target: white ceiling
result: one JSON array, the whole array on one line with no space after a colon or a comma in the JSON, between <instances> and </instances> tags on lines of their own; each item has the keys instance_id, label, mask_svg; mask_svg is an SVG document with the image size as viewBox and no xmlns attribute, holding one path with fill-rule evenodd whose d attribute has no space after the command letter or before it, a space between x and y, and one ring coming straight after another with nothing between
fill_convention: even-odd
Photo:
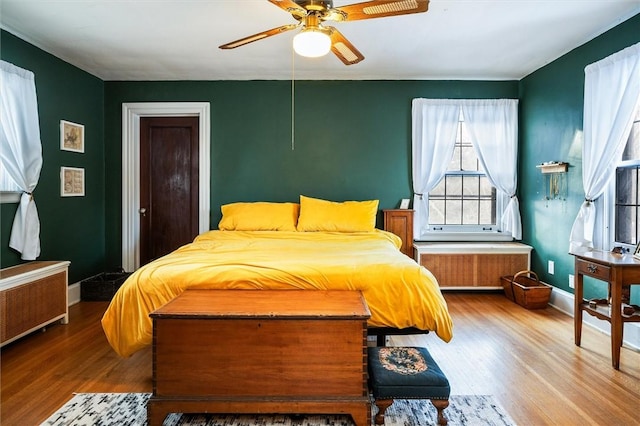
<instances>
[{"instance_id":1,"label":"white ceiling","mask_svg":"<svg viewBox=\"0 0 640 426\"><path fill-rule=\"evenodd\" d=\"M364 54L365 60L356 65L346 66L331 54L317 60L293 56L291 45L295 30L230 50L217 49L219 45L278 26L296 22L289 14L265 0L0 0L0 27L103 80L277 80L306 79L325 80L467 79L508 80L521 78L640 12L640 0L432 0L426 13L332 24ZM334 1L334 7L357 3L361 0Z\"/></svg>"}]
</instances>

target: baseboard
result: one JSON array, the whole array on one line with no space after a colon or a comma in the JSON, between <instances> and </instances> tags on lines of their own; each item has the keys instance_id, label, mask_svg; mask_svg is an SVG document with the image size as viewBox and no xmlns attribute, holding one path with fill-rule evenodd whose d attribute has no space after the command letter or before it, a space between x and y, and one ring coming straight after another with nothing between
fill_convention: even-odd
<instances>
[{"instance_id":1,"label":"baseboard","mask_svg":"<svg viewBox=\"0 0 640 426\"><path fill-rule=\"evenodd\" d=\"M79 303L81 300L81 289L80 282L79 282L68 286L68 305L70 306Z\"/></svg>"},{"instance_id":2,"label":"baseboard","mask_svg":"<svg viewBox=\"0 0 640 426\"><path fill-rule=\"evenodd\" d=\"M574 296L573 294L557 288L553 288L550 300L550 305L556 309L572 317L574 316ZM624 338L623 345L633 350L640 352L640 323L625 323L623 334ZM583 314L583 324L590 326L610 336L610 324L606 321L600 320L588 314Z\"/></svg>"}]
</instances>

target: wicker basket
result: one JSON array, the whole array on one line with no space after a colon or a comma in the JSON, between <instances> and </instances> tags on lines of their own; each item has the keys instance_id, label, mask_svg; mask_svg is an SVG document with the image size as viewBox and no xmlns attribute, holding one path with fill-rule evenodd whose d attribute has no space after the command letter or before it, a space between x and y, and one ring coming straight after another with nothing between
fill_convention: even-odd
<instances>
[{"instance_id":1,"label":"wicker basket","mask_svg":"<svg viewBox=\"0 0 640 426\"><path fill-rule=\"evenodd\" d=\"M81 281L81 301L110 301L114 295L127 278L131 275L131 273L121 272L105 272Z\"/></svg>"},{"instance_id":2,"label":"wicker basket","mask_svg":"<svg viewBox=\"0 0 640 426\"><path fill-rule=\"evenodd\" d=\"M520 305L528 309L541 309L546 307L549 301L552 289L551 286L539 280L537 274L529 270L517 272L514 276L505 276L501 277L506 297Z\"/></svg>"}]
</instances>

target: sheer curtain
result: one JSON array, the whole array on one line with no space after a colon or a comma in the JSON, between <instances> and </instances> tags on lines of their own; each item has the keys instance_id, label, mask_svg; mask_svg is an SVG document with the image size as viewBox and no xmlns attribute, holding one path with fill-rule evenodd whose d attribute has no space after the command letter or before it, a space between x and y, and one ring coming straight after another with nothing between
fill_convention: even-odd
<instances>
[{"instance_id":1,"label":"sheer curtain","mask_svg":"<svg viewBox=\"0 0 640 426\"><path fill-rule=\"evenodd\" d=\"M38 182L42 165L42 156L34 73L0 60L0 157L2 164L2 170L20 189L22 193L13 224L9 242L10 247L20 252L22 260L35 260L40 254L40 224L37 209L32 193Z\"/></svg>"},{"instance_id":2,"label":"sheer curtain","mask_svg":"<svg viewBox=\"0 0 640 426\"><path fill-rule=\"evenodd\" d=\"M512 99L483 99L479 100L462 100L462 109L465 123L482 166L489 180L496 189L508 196L509 200L501 219L501 230L510 232L514 239L522 240L522 226L518 200L516 196L517 182L518 128L518 100Z\"/></svg>"},{"instance_id":3,"label":"sheer curtain","mask_svg":"<svg viewBox=\"0 0 640 426\"><path fill-rule=\"evenodd\" d=\"M584 112L583 177L583 183L585 194L585 200L579 211L572 228L570 238L570 252L594 247L594 232L596 216L596 206L594 201L604 193L608 181L613 177L616 167L620 160L640 101L640 42L595 63L588 65L585 69Z\"/></svg>"},{"instance_id":4,"label":"sheer curtain","mask_svg":"<svg viewBox=\"0 0 640 426\"><path fill-rule=\"evenodd\" d=\"M428 203L423 194L427 194L435 187L445 174L453 155L460 110L460 101L444 99L414 99L412 103L412 176L414 192L413 206L415 214L414 221L414 235L420 236L428 225Z\"/></svg>"}]
</instances>

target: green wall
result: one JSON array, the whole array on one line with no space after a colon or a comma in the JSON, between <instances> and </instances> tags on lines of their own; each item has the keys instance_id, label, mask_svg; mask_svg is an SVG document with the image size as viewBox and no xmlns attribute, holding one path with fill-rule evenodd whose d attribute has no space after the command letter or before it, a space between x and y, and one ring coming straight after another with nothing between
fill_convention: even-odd
<instances>
[{"instance_id":1,"label":"green wall","mask_svg":"<svg viewBox=\"0 0 640 426\"><path fill-rule=\"evenodd\" d=\"M295 150L291 150L291 81L224 81L104 82L4 31L0 32L1 58L35 72L44 159L41 181L35 192L42 225L42 259L71 259L70 283L121 265L121 105L125 102L195 101L211 103L211 226L216 227L220 217L220 205L230 202L262 200L293 201L301 194L335 200L379 198L381 208L392 208L411 194L411 99L418 97L449 98L520 98L519 196L523 215L523 240L534 247L533 268L543 280L569 292L567 275L573 272L573 258L567 253L570 228L584 196L581 178L582 121L584 66L640 41L640 14L519 81L496 82L482 81L297 81L295 87ZM535 165L550 160L568 161L571 165L568 174L569 193L566 201L543 201L542 176ZM59 151L59 121L63 119L86 125L86 152L82 154ZM61 198L59 194L59 166L85 167L86 171L86 197ZM7 245L16 204L0 206L0 260L2 268L20 262L19 256ZM548 260L555 261L556 275L546 274Z\"/></svg>"},{"instance_id":2,"label":"green wall","mask_svg":"<svg viewBox=\"0 0 640 426\"><path fill-rule=\"evenodd\" d=\"M535 248L532 260L532 269L537 272L541 279L571 293L568 283L568 275L574 273L574 257L568 254L571 227L584 198L582 171L584 67L640 41L640 14L630 19L591 41L577 48L520 81L520 195L521 210L523 214L523 233L525 241ZM544 161L565 161L571 164L567 175L568 195L566 201L544 201L543 180L540 171L534 167ZM603 285L585 287L586 297L600 297ZM555 275L547 274L547 263L550 259L555 262ZM635 294L632 300L640 304L640 294Z\"/></svg>"},{"instance_id":3,"label":"green wall","mask_svg":"<svg viewBox=\"0 0 640 426\"><path fill-rule=\"evenodd\" d=\"M220 205L237 201L297 201L300 194L339 201L349 199L380 199L380 208L395 208L401 199L411 196L411 100L416 97L449 98L517 98L519 84L515 81L497 82L473 81L299 81L295 83L295 149L291 150L291 81L191 81L187 82L106 82L105 120L107 208L106 212L107 264L115 264L121 257L121 103L132 102L184 101L211 102L211 227L216 228L220 218Z\"/></svg>"},{"instance_id":4,"label":"green wall","mask_svg":"<svg viewBox=\"0 0 640 426\"><path fill-rule=\"evenodd\" d=\"M104 208L105 204L104 183L104 83L99 79L43 51L5 31L0 31L0 58L35 73L35 78L43 155L43 165L39 182L34 194L41 224L41 255L38 260L71 260L68 282L72 283L104 270L105 246ZM0 263L2 267L14 265L21 262L19 253L8 247L9 236L17 204L1 204L0 209ZM60 197L60 170L61 166L80 167L85 169L85 197ZM85 125L85 154L60 150L60 120L66 120Z\"/></svg>"}]
</instances>

